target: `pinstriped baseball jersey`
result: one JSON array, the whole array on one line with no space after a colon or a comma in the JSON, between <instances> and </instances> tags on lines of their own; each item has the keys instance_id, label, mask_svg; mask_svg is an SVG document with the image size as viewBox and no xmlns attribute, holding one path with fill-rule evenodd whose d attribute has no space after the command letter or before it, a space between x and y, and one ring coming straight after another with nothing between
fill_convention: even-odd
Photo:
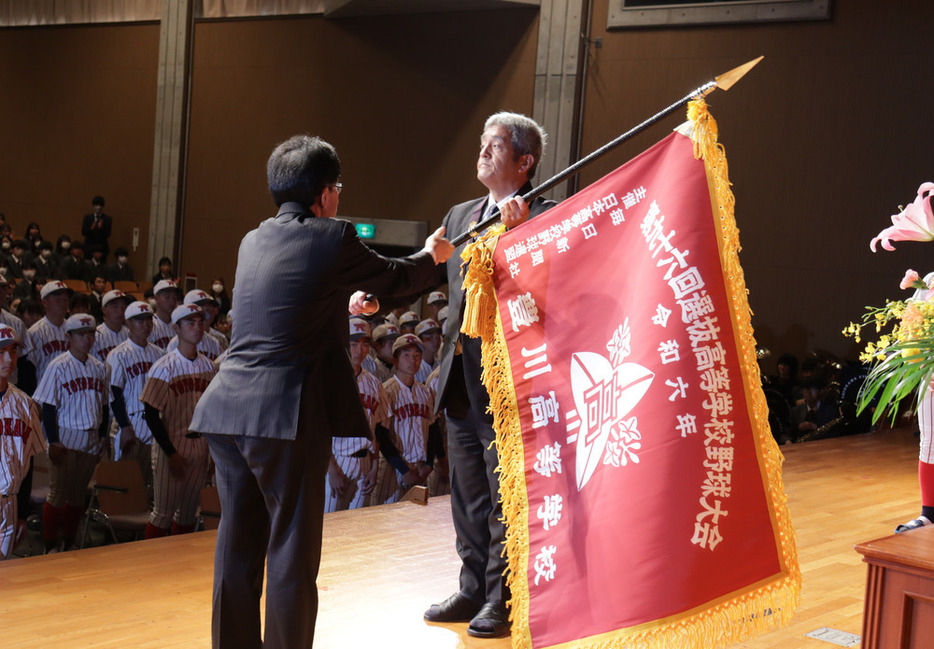
<instances>
[{"instance_id":1,"label":"pinstriped baseball jersey","mask_svg":"<svg viewBox=\"0 0 934 649\"><path fill-rule=\"evenodd\" d=\"M428 428L435 418L433 413L434 395L427 387L415 381L410 389L394 375L383 386L389 399L388 404L394 441L405 461L411 463L426 461Z\"/></svg>"},{"instance_id":2,"label":"pinstriped baseball jersey","mask_svg":"<svg viewBox=\"0 0 934 649\"><path fill-rule=\"evenodd\" d=\"M389 398L380 382L370 373L362 368L357 377L357 384L361 400L370 428L371 434L375 433L377 423L381 423L388 427L388 420L387 406ZM332 453L336 456L349 456L360 450L365 449L376 452L370 440L360 437L333 437L332 442Z\"/></svg>"},{"instance_id":3,"label":"pinstriped baseball jersey","mask_svg":"<svg viewBox=\"0 0 934 649\"><path fill-rule=\"evenodd\" d=\"M438 364L436 359L435 365L431 365L423 358L415 375L415 380L427 386L428 384L428 378Z\"/></svg>"},{"instance_id":4,"label":"pinstriped baseball jersey","mask_svg":"<svg viewBox=\"0 0 934 649\"><path fill-rule=\"evenodd\" d=\"M193 361L186 358L176 350L167 353L153 364L150 369L148 378L139 397L141 401L161 411L167 432L174 445L187 434L195 406L215 374L214 365L200 353Z\"/></svg>"},{"instance_id":5,"label":"pinstriped baseball jersey","mask_svg":"<svg viewBox=\"0 0 934 649\"><path fill-rule=\"evenodd\" d=\"M37 388L33 398L38 402L56 406L61 441L64 446L73 450L86 451L89 441L86 431L95 431L101 425L102 407L110 401L109 381L105 364L90 355L83 363L70 352L61 354L50 362Z\"/></svg>"},{"instance_id":6,"label":"pinstriped baseball jersey","mask_svg":"<svg viewBox=\"0 0 934 649\"><path fill-rule=\"evenodd\" d=\"M176 333L171 323L165 323L159 316L153 316L153 329L149 338L149 342L165 350L170 340L175 337Z\"/></svg>"},{"instance_id":7,"label":"pinstriped baseball jersey","mask_svg":"<svg viewBox=\"0 0 934 649\"><path fill-rule=\"evenodd\" d=\"M33 455L43 452L46 448L46 443L41 431L38 407L26 394L11 384L0 399L0 495L12 496L18 493L20 484L29 467L29 460Z\"/></svg>"},{"instance_id":8,"label":"pinstriped baseball jersey","mask_svg":"<svg viewBox=\"0 0 934 649\"><path fill-rule=\"evenodd\" d=\"M89 353L102 362L105 362L108 354L121 343L129 338L129 330L123 325L120 330L116 332L111 329L105 324L101 324L96 329L95 342Z\"/></svg>"},{"instance_id":9,"label":"pinstriped baseball jersey","mask_svg":"<svg viewBox=\"0 0 934 649\"><path fill-rule=\"evenodd\" d=\"M221 332L211 327L205 333L214 337L217 341L220 346L222 352L227 350L229 346L229 341L225 335Z\"/></svg>"},{"instance_id":10,"label":"pinstriped baseball jersey","mask_svg":"<svg viewBox=\"0 0 934 649\"><path fill-rule=\"evenodd\" d=\"M24 322L16 316L8 312L4 309L0 309L0 324L5 324L13 328L21 344L20 355L28 358L31 350L31 340ZM15 366L8 382L16 385L18 382L18 371Z\"/></svg>"},{"instance_id":11,"label":"pinstriped baseball jersey","mask_svg":"<svg viewBox=\"0 0 934 649\"><path fill-rule=\"evenodd\" d=\"M205 333L202 338L197 347L198 352L206 357L210 361L214 361L220 356L223 351L216 339L212 336ZM174 351L178 345L178 338L176 334L168 344L166 348L166 352Z\"/></svg>"},{"instance_id":12,"label":"pinstriped baseball jersey","mask_svg":"<svg viewBox=\"0 0 934 649\"><path fill-rule=\"evenodd\" d=\"M365 357L361 366L382 382L384 382L391 378L393 375L392 369L376 356L374 351Z\"/></svg>"},{"instance_id":13,"label":"pinstriped baseball jersey","mask_svg":"<svg viewBox=\"0 0 934 649\"><path fill-rule=\"evenodd\" d=\"M64 323L59 327L50 322L46 316L32 326L28 331L32 347L28 358L37 369L37 380L41 381L48 365L56 357L68 349L69 345L68 339L64 329Z\"/></svg>"},{"instance_id":14,"label":"pinstriped baseball jersey","mask_svg":"<svg viewBox=\"0 0 934 649\"><path fill-rule=\"evenodd\" d=\"M110 377L110 384L122 390L128 415L132 417L143 412L144 408L140 395L148 377L150 367L166 353L162 350L149 342L144 349L128 338L116 347L107 358L107 365ZM134 427L138 440L149 445L152 441L152 434L141 416L142 427L138 428L134 420Z\"/></svg>"}]
</instances>

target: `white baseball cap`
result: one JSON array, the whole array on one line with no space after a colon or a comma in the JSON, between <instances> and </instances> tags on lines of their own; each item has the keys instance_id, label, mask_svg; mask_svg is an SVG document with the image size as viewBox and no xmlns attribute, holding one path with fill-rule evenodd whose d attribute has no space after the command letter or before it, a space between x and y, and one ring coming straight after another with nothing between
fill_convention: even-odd
<instances>
[{"instance_id":1,"label":"white baseball cap","mask_svg":"<svg viewBox=\"0 0 934 649\"><path fill-rule=\"evenodd\" d=\"M79 313L71 316L64 322L64 329L66 333L77 333L87 331L95 331L97 326L94 317L88 314Z\"/></svg>"},{"instance_id":2,"label":"white baseball cap","mask_svg":"<svg viewBox=\"0 0 934 649\"><path fill-rule=\"evenodd\" d=\"M13 328L4 324L0 324L0 348L4 348L13 345L21 345L20 341L19 341Z\"/></svg>"},{"instance_id":3,"label":"white baseball cap","mask_svg":"<svg viewBox=\"0 0 934 649\"><path fill-rule=\"evenodd\" d=\"M404 312L399 319L399 326L401 327L410 324L416 324L420 321L420 317L416 312L412 311Z\"/></svg>"},{"instance_id":4,"label":"white baseball cap","mask_svg":"<svg viewBox=\"0 0 934 649\"><path fill-rule=\"evenodd\" d=\"M185 304L179 306L174 309L171 316L171 320L173 324L177 324L181 320L196 315L203 315L203 311L200 306L189 304Z\"/></svg>"},{"instance_id":5,"label":"white baseball cap","mask_svg":"<svg viewBox=\"0 0 934 649\"><path fill-rule=\"evenodd\" d=\"M383 339L390 337L394 339L401 335L400 329L392 324L386 323L376 327L372 334L372 337L374 341L378 342Z\"/></svg>"},{"instance_id":6,"label":"white baseball cap","mask_svg":"<svg viewBox=\"0 0 934 649\"><path fill-rule=\"evenodd\" d=\"M369 323L365 320L361 318L349 318L349 332L351 340L358 340L364 337L369 337L371 334L371 328Z\"/></svg>"},{"instance_id":7,"label":"white baseball cap","mask_svg":"<svg viewBox=\"0 0 934 649\"><path fill-rule=\"evenodd\" d=\"M123 299L129 301L129 297L124 292L115 289L105 293L101 301L101 307L107 306L111 301L119 299Z\"/></svg>"},{"instance_id":8,"label":"white baseball cap","mask_svg":"<svg viewBox=\"0 0 934 649\"><path fill-rule=\"evenodd\" d=\"M420 336L431 331L436 330L440 331L441 327L439 323L433 319L429 318L420 322L415 329L415 335Z\"/></svg>"},{"instance_id":9,"label":"white baseball cap","mask_svg":"<svg viewBox=\"0 0 934 649\"><path fill-rule=\"evenodd\" d=\"M424 351L423 343L419 337L413 334L403 334L394 341L392 348L393 355L403 348L409 346L416 346L420 351Z\"/></svg>"},{"instance_id":10,"label":"white baseball cap","mask_svg":"<svg viewBox=\"0 0 934 649\"><path fill-rule=\"evenodd\" d=\"M445 322L448 318L449 308L448 306L443 306L438 312L437 316L437 320L441 323Z\"/></svg>"},{"instance_id":11,"label":"white baseball cap","mask_svg":"<svg viewBox=\"0 0 934 649\"><path fill-rule=\"evenodd\" d=\"M170 289L177 290L177 286L175 282L170 280L162 280L157 283L153 289L153 296L164 290Z\"/></svg>"},{"instance_id":12,"label":"white baseball cap","mask_svg":"<svg viewBox=\"0 0 934 649\"><path fill-rule=\"evenodd\" d=\"M152 308L147 302L139 301L135 301L128 306L124 313L126 321L127 320L138 317L146 316L153 317L154 315Z\"/></svg>"},{"instance_id":13,"label":"white baseball cap","mask_svg":"<svg viewBox=\"0 0 934 649\"><path fill-rule=\"evenodd\" d=\"M61 281L57 280L53 280L46 283L42 288L40 294L40 298L44 299L53 293L61 291L70 291L71 289Z\"/></svg>"},{"instance_id":14,"label":"white baseball cap","mask_svg":"<svg viewBox=\"0 0 934 649\"><path fill-rule=\"evenodd\" d=\"M184 298L183 303L187 305L191 304L195 304L199 305L206 301L210 302L215 305L217 305L217 301L210 295L204 291L199 289L188 291Z\"/></svg>"},{"instance_id":15,"label":"white baseball cap","mask_svg":"<svg viewBox=\"0 0 934 649\"><path fill-rule=\"evenodd\" d=\"M441 291L435 291L430 293L427 299L427 304L432 304L436 302L442 301L447 303L448 299L446 294Z\"/></svg>"}]
</instances>

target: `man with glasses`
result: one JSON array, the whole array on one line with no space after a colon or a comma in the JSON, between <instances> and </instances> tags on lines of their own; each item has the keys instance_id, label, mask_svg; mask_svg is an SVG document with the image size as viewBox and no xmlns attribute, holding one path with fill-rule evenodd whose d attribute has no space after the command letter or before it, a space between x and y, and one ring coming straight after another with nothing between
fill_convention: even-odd
<instances>
[{"instance_id":1,"label":"man with glasses","mask_svg":"<svg viewBox=\"0 0 934 649\"><path fill-rule=\"evenodd\" d=\"M407 258L387 259L369 250L358 238L352 223L337 219L341 165L335 148L317 137L295 136L276 147L267 164L268 185L279 213L245 236L239 249L234 298L236 320L228 356L199 403L189 430L205 433L215 462L222 514L216 549L212 631L214 648L262 646L269 649L312 646L317 607L316 578L320 557L325 478L332 437L370 437L369 429L346 350L350 342L347 321L348 302L354 314L376 310L361 291L390 296L427 290L436 276L435 265L447 261L453 249L440 228L427 239L424 250ZM260 601L265 557L268 563L264 641L260 639Z\"/></svg>"}]
</instances>

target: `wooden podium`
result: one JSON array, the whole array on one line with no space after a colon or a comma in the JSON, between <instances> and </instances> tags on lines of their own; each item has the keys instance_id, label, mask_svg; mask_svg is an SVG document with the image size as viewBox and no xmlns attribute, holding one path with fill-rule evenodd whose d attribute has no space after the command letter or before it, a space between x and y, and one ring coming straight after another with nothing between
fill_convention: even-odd
<instances>
[{"instance_id":1,"label":"wooden podium","mask_svg":"<svg viewBox=\"0 0 934 649\"><path fill-rule=\"evenodd\" d=\"M855 550L861 554L868 565L862 636L862 649L928 649L934 645L934 525L856 545Z\"/></svg>"}]
</instances>

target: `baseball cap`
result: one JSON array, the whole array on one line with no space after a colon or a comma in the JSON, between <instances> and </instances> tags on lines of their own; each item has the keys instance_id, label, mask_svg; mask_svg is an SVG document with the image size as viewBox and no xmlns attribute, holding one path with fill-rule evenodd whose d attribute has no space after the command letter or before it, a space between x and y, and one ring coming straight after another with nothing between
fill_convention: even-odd
<instances>
[{"instance_id":1,"label":"baseball cap","mask_svg":"<svg viewBox=\"0 0 934 649\"><path fill-rule=\"evenodd\" d=\"M413 311L409 311L402 314L402 315L399 319L399 327L412 324L417 324L420 320L419 315Z\"/></svg>"},{"instance_id":2,"label":"baseball cap","mask_svg":"<svg viewBox=\"0 0 934 649\"><path fill-rule=\"evenodd\" d=\"M396 339L393 344L392 351L394 356L399 350L409 346L417 346L420 351L425 351L421 340L415 334L403 334Z\"/></svg>"},{"instance_id":3,"label":"baseball cap","mask_svg":"<svg viewBox=\"0 0 934 649\"><path fill-rule=\"evenodd\" d=\"M203 310L199 306L191 304L185 304L177 307L173 310L171 317L172 324L176 324L181 320L196 315L203 315Z\"/></svg>"},{"instance_id":4,"label":"baseball cap","mask_svg":"<svg viewBox=\"0 0 934 649\"><path fill-rule=\"evenodd\" d=\"M87 314L79 313L71 316L64 322L64 329L66 333L77 333L87 331L96 331L96 322L94 318Z\"/></svg>"},{"instance_id":5,"label":"baseball cap","mask_svg":"<svg viewBox=\"0 0 934 649\"><path fill-rule=\"evenodd\" d=\"M437 315L437 319L439 323L443 323L447 320L449 311L449 306L444 306L439 310Z\"/></svg>"},{"instance_id":6,"label":"baseball cap","mask_svg":"<svg viewBox=\"0 0 934 649\"><path fill-rule=\"evenodd\" d=\"M371 332L370 326L368 322L360 318L349 318L349 329L350 339L354 341L364 337L369 337Z\"/></svg>"},{"instance_id":7,"label":"baseball cap","mask_svg":"<svg viewBox=\"0 0 934 649\"><path fill-rule=\"evenodd\" d=\"M378 342L388 337L395 339L401 335L401 333L395 325L386 323L378 326L372 333L372 339Z\"/></svg>"},{"instance_id":8,"label":"baseball cap","mask_svg":"<svg viewBox=\"0 0 934 649\"><path fill-rule=\"evenodd\" d=\"M175 282L170 280L162 280L157 283L153 289L153 293L154 295L164 290L170 289L177 290L177 286Z\"/></svg>"},{"instance_id":9,"label":"baseball cap","mask_svg":"<svg viewBox=\"0 0 934 649\"><path fill-rule=\"evenodd\" d=\"M427 299L427 304L432 304L436 302L442 301L447 303L448 299L445 293L441 291L435 291L430 293Z\"/></svg>"},{"instance_id":10,"label":"baseball cap","mask_svg":"<svg viewBox=\"0 0 934 649\"><path fill-rule=\"evenodd\" d=\"M111 302L118 299L129 300L129 296L128 296L123 292L119 290L114 289L105 293L101 301L101 306L107 306Z\"/></svg>"},{"instance_id":11,"label":"baseball cap","mask_svg":"<svg viewBox=\"0 0 934 649\"><path fill-rule=\"evenodd\" d=\"M19 345L21 344L17 337L14 329L8 325L0 324L0 349L13 345Z\"/></svg>"},{"instance_id":12,"label":"baseball cap","mask_svg":"<svg viewBox=\"0 0 934 649\"><path fill-rule=\"evenodd\" d=\"M415 335L420 336L431 331L437 330L440 331L441 327L435 320L430 318L420 322L415 329Z\"/></svg>"},{"instance_id":13,"label":"baseball cap","mask_svg":"<svg viewBox=\"0 0 934 649\"><path fill-rule=\"evenodd\" d=\"M183 302L184 305L195 304L200 305L206 301L210 302L215 305L218 305L215 299L203 290L196 289L188 292L185 296Z\"/></svg>"},{"instance_id":14,"label":"baseball cap","mask_svg":"<svg viewBox=\"0 0 934 649\"><path fill-rule=\"evenodd\" d=\"M40 294L40 299L44 299L54 293L61 291L71 291L61 280L54 280L46 283L42 288Z\"/></svg>"},{"instance_id":15,"label":"baseball cap","mask_svg":"<svg viewBox=\"0 0 934 649\"><path fill-rule=\"evenodd\" d=\"M151 307L147 302L139 301L135 301L126 308L124 315L127 320L138 317L147 316L152 317L154 314Z\"/></svg>"}]
</instances>

